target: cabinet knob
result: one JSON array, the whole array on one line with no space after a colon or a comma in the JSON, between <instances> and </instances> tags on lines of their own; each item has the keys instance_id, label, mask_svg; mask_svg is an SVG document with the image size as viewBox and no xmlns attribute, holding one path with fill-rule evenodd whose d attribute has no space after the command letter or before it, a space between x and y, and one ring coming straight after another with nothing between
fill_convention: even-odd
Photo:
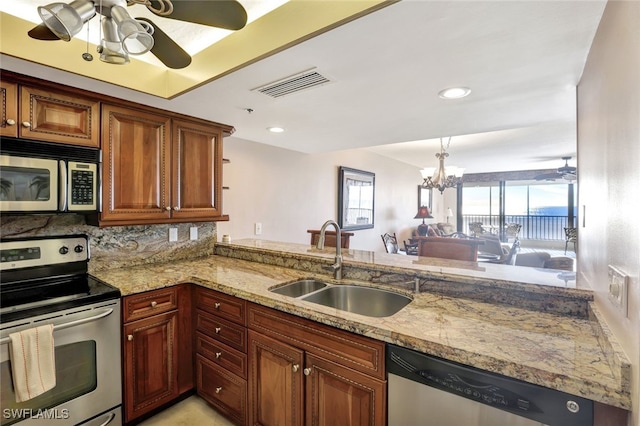
<instances>
[{"instance_id":1,"label":"cabinet knob","mask_svg":"<svg viewBox=\"0 0 640 426\"><path fill-rule=\"evenodd\" d=\"M151 307L153 308L157 306L157 302L156 301L152 301L151 303Z\"/></svg>"},{"instance_id":2,"label":"cabinet knob","mask_svg":"<svg viewBox=\"0 0 640 426\"><path fill-rule=\"evenodd\" d=\"M217 302L215 303L214 304L214 308L218 310L219 309L221 305L221 304Z\"/></svg>"},{"instance_id":3,"label":"cabinet knob","mask_svg":"<svg viewBox=\"0 0 640 426\"><path fill-rule=\"evenodd\" d=\"M294 373L298 371L299 369L299 364L294 364L292 367Z\"/></svg>"},{"instance_id":4,"label":"cabinet knob","mask_svg":"<svg viewBox=\"0 0 640 426\"><path fill-rule=\"evenodd\" d=\"M216 387L215 392L217 394L218 394L222 391L222 387Z\"/></svg>"},{"instance_id":5,"label":"cabinet knob","mask_svg":"<svg viewBox=\"0 0 640 426\"><path fill-rule=\"evenodd\" d=\"M216 359L219 359L221 357L222 353L221 352L217 352L215 353Z\"/></svg>"},{"instance_id":6,"label":"cabinet knob","mask_svg":"<svg viewBox=\"0 0 640 426\"><path fill-rule=\"evenodd\" d=\"M31 126L30 122L26 121L24 121L23 123L22 121L22 126L26 128L30 128Z\"/></svg>"},{"instance_id":7,"label":"cabinet knob","mask_svg":"<svg viewBox=\"0 0 640 426\"><path fill-rule=\"evenodd\" d=\"M307 376L311 374L311 368L309 367L310 368L305 368L303 371L304 375L306 375Z\"/></svg>"},{"instance_id":8,"label":"cabinet knob","mask_svg":"<svg viewBox=\"0 0 640 426\"><path fill-rule=\"evenodd\" d=\"M179 206L175 206L173 209L176 211L179 211L180 209L180 207Z\"/></svg>"},{"instance_id":9,"label":"cabinet knob","mask_svg":"<svg viewBox=\"0 0 640 426\"><path fill-rule=\"evenodd\" d=\"M170 206L166 206L165 209L165 210L170 211L171 209L171 207Z\"/></svg>"},{"instance_id":10,"label":"cabinet knob","mask_svg":"<svg viewBox=\"0 0 640 426\"><path fill-rule=\"evenodd\" d=\"M134 335L129 334L128 336L127 334L127 339L128 341L132 341L134 337L132 336Z\"/></svg>"},{"instance_id":11,"label":"cabinet knob","mask_svg":"<svg viewBox=\"0 0 640 426\"><path fill-rule=\"evenodd\" d=\"M215 333L218 334L220 333L221 329L221 327L216 327L215 329Z\"/></svg>"},{"instance_id":12,"label":"cabinet knob","mask_svg":"<svg viewBox=\"0 0 640 426\"><path fill-rule=\"evenodd\" d=\"M15 120L11 119L7 119L6 121L6 125L11 126L15 125L16 124Z\"/></svg>"}]
</instances>

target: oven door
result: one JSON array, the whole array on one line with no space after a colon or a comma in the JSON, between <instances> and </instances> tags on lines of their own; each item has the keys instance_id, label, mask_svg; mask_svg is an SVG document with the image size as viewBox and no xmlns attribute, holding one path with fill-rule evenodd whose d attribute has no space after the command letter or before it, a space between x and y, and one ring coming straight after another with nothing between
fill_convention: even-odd
<instances>
[{"instance_id":1,"label":"oven door","mask_svg":"<svg viewBox=\"0 0 640 426\"><path fill-rule=\"evenodd\" d=\"M65 168L64 163L56 160L13 156L9 155L0 155L0 211L6 212L57 211L59 207L59 174L60 168Z\"/></svg>"},{"instance_id":2,"label":"oven door","mask_svg":"<svg viewBox=\"0 0 640 426\"><path fill-rule=\"evenodd\" d=\"M98 417L111 420L110 425L116 424L120 418L120 407L122 399L121 388L120 313L120 300L113 300L87 306L83 306L2 325L0 355L0 393L2 412L0 418L2 426L17 423L21 426L34 425L42 425L44 420L47 425L62 425L79 424ZM14 332L49 323L54 325L55 364L56 370L56 386L42 395L21 403L16 403L11 375L9 334ZM117 413L112 415L109 411Z\"/></svg>"}]
</instances>

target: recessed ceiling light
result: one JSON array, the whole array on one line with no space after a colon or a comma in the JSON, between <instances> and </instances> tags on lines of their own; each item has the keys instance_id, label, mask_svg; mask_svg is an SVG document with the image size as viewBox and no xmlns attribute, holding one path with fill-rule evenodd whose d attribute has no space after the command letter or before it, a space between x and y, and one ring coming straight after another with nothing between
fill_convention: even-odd
<instances>
[{"instance_id":1,"label":"recessed ceiling light","mask_svg":"<svg viewBox=\"0 0 640 426\"><path fill-rule=\"evenodd\" d=\"M280 127L268 127L267 130L274 133L280 133L284 132L284 128Z\"/></svg>"},{"instance_id":2,"label":"recessed ceiling light","mask_svg":"<svg viewBox=\"0 0 640 426\"><path fill-rule=\"evenodd\" d=\"M457 99L465 97L469 95L471 91L468 87L454 87L452 88L448 88L443 90L438 93L439 97L445 99Z\"/></svg>"}]
</instances>

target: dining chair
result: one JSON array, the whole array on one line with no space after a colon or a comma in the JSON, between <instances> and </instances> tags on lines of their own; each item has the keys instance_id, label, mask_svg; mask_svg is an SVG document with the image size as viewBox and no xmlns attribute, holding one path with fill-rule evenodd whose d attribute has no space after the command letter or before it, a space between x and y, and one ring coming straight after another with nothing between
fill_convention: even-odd
<instances>
[{"instance_id":1,"label":"dining chair","mask_svg":"<svg viewBox=\"0 0 640 426\"><path fill-rule=\"evenodd\" d=\"M566 227L564 228L565 236L565 251L564 253L566 254L568 246L569 243L573 243L574 247L574 252L577 252L577 229L574 227Z\"/></svg>"},{"instance_id":2,"label":"dining chair","mask_svg":"<svg viewBox=\"0 0 640 426\"><path fill-rule=\"evenodd\" d=\"M405 239L404 244L405 251L407 255L413 255L417 256L418 254L419 245L416 241L416 243L408 242Z\"/></svg>"},{"instance_id":3,"label":"dining chair","mask_svg":"<svg viewBox=\"0 0 640 426\"><path fill-rule=\"evenodd\" d=\"M387 253L396 254L400 253L401 252L398 245L396 234L394 234L386 233L381 235L381 237L383 241L385 249Z\"/></svg>"}]
</instances>

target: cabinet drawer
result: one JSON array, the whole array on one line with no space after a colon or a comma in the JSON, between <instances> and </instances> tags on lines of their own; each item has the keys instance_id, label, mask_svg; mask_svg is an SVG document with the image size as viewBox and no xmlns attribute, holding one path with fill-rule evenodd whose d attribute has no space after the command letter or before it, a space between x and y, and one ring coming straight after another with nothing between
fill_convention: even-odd
<instances>
[{"instance_id":1,"label":"cabinet drawer","mask_svg":"<svg viewBox=\"0 0 640 426\"><path fill-rule=\"evenodd\" d=\"M230 373L198 354L196 358L197 382L197 389L198 395L214 406L236 424L243 425L246 423L247 404L247 386L246 381L233 374Z\"/></svg>"},{"instance_id":2,"label":"cabinet drawer","mask_svg":"<svg viewBox=\"0 0 640 426\"><path fill-rule=\"evenodd\" d=\"M385 346L383 342L371 339L312 321L255 304L248 304L248 324L249 328L276 339L294 346L314 353L326 359L382 380L386 379L384 366Z\"/></svg>"},{"instance_id":3,"label":"cabinet drawer","mask_svg":"<svg viewBox=\"0 0 640 426\"><path fill-rule=\"evenodd\" d=\"M143 318L177 309L178 305L178 287L170 287L168 288L160 289L134 295L128 296L123 299L123 320L125 323L129 321Z\"/></svg>"},{"instance_id":4,"label":"cabinet drawer","mask_svg":"<svg viewBox=\"0 0 640 426\"><path fill-rule=\"evenodd\" d=\"M196 293L196 307L202 310L242 325L246 325L246 301L212 290L198 287Z\"/></svg>"},{"instance_id":5,"label":"cabinet drawer","mask_svg":"<svg viewBox=\"0 0 640 426\"><path fill-rule=\"evenodd\" d=\"M200 354L212 362L229 371L245 379L247 378L247 355L236 350L197 331L196 336L196 352Z\"/></svg>"},{"instance_id":6,"label":"cabinet drawer","mask_svg":"<svg viewBox=\"0 0 640 426\"><path fill-rule=\"evenodd\" d=\"M247 330L245 327L220 318L198 309L196 312L196 329L208 336L233 348L244 353L247 353Z\"/></svg>"}]
</instances>

